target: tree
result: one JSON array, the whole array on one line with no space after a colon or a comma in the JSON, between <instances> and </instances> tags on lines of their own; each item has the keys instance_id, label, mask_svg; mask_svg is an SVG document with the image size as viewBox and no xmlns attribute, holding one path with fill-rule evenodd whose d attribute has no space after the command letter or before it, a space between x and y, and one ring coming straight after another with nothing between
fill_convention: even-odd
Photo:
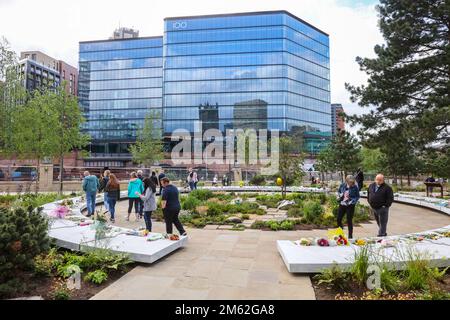
<instances>
[{"instance_id":1,"label":"tree","mask_svg":"<svg viewBox=\"0 0 450 320\"><path fill-rule=\"evenodd\" d=\"M0 41L0 154L9 154L13 152L14 148L12 144L12 116L17 113L16 107L23 104L26 100L26 91L21 82L20 71L18 66L17 57L14 51L10 47L9 43L5 38L1 38Z\"/></svg>"},{"instance_id":2,"label":"tree","mask_svg":"<svg viewBox=\"0 0 450 320\"><path fill-rule=\"evenodd\" d=\"M446 0L418 0L414 1L392 0L381 0L378 9L380 18L379 25L386 43L375 47L376 58L356 58L361 70L367 73L369 77L367 85L357 87L345 84L350 93L352 101L358 102L361 107L376 107L372 111L366 114L349 117L351 122L362 125L361 133L369 140L382 144L384 137L379 133L385 130L394 132L397 127L408 128L407 133L415 150L425 150L430 147L430 143L439 142L449 143L450 129L450 2Z\"/></svg>"},{"instance_id":3,"label":"tree","mask_svg":"<svg viewBox=\"0 0 450 320\"><path fill-rule=\"evenodd\" d=\"M363 171L367 173L370 173L374 174L382 171L383 170L383 166L385 162L385 155L381 152L379 148L372 148L374 149L368 148L363 146L361 150L362 164Z\"/></svg>"},{"instance_id":4,"label":"tree","mask_svg":"<svg viewBox=\"0 0 450 320\"><path fill-rule=\"evenodd\" d=\"M325 179L325 174L327 173L336 171L333 155L333 150L327 146L327 147L321 150L317 156L316 162L314 166L316 170L318 170L321 174L321 180L324 181Z\"/></svg>"},{"instance_id":5,"label":"tree","mask_svg":"<svg viewBox=\"0 0 450 320\"><path fill-rule=\"evenodd\" d=\"M301 180L305 173L304 173L303 169L304 153L298 152L299 148L297 143L299 143L298 137L293 138L288 136L282 136L279 140L279 174L282 181L282 195L284 199L286 192L287 186L297 180L297 181Z\"/></svg>"},{"instance_id":6,"label":"tree","mask_svg":"<svg viewBox=\"0 0 450 320\"><path fill-rule=\"evenodd\" d=\"M379 140L369 140L362 143L371 148L378 148L383 155L381 163L381 167L379 171L392 175L394 178L394 183L397 183L397 177L400 177L400 181L402 185L402 176L408 176L408 184L410 184L410 176L421 172L423 164L421 160L420 153L414 145L413 139L406 128L402 125L398 125L396 128L383 130L378 133L380 138Z\"/></svg>"},{"instance_id":7,"label":"tree","mask_svg":"<svg viewBox=\"0 0 450 320\"><path fill-rule=\"evenodd\" d=\"M82 114L76 97L67 93L65 89L65 83L62 83L56 90L55 92L47 92L51 99L51 104L52 112L56 120L53 127L56 133L55 148L52 156L59 157L60 169L59 181L60 185L60 194L63 190L64 155L69 152L75 149L80 149L87 145L89 141L89 136L81 132L81 125L85 120Z\"/></svg>"},{"instance_id":8,"label":"tree","mask_svg":"<svg viewBox=\"0 0 450 320\"><path fill-rule=\"evenodd\" d=\"M346 131L339 131L333 138L329 146L328 145L329 150L326 154L330 157L328 161L331 167L336 171L340 171L342 176L343 181L348 172L354 172L360 166L361 162L360 145L356 138Z\"/></svg>"},{"instance_id":9,"label":"tree","mask_svg":"<svg viewBox=\"0 0 450 320\"><path fill-rule=\"evenodd\" d=\"M424 171L432 174L436 176L449 179L450 177L450 148L442 148L440 149L436 149L428 154L424 160L425 165Z\"/></svg>"},{"instance_id":10,"label":"tree","mask_svg":"<svg viewBox=\"0 0 450 320\"><path fill-rule=\"evenodd\" d=\"M151 166L156 162L164 158L164 154L162 136L162 131L159 124L161 119L157 113L152 112L145 117L144 124L143 128L139 130L137 136L137 140L135 144L130 146L130 151L132 155L133 161L141 165L147 166Z\"/></svg>"},{"instance_id":11,"label":"tree","mask_svg":"<svg viewBox=\"0 0 450 320\"><path fill-rule=\"evenodd\" d=\"M53 101L51 95L46 92L42 93L36 90L26 104L19 106L13 116L12 125L12 145L14 146L15 152L20 158L31 158L35 160L38 170L42 161L46 158L50 157L55 154L55 143L60 133L54 129L58 120L52 106ZM39 189L39 173L36 182L36 193Z\"/></svg>"}]
</instances>

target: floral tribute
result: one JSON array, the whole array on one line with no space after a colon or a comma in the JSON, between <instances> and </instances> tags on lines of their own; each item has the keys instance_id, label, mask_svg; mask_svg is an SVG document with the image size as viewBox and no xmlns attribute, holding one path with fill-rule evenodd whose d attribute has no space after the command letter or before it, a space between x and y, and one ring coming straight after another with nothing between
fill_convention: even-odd
<instances>
[{"instance_id":1,"label":"floral tribute","mask_svg":"<svg viewBox=\"0 0 450 320\"><path fill-rule=\"evenodd\" d=\"M49 216L58 219L63 219L69 214L70 210L67 206L61 205L63 206L59 206L52 210L49 214Z\"/></svg>"}]
</instances>

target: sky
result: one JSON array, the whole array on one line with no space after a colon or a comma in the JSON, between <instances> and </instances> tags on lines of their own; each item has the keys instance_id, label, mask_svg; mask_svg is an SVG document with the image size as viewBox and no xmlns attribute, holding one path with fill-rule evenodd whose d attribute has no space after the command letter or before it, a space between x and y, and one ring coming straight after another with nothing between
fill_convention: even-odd
<instances>
[{"instance_id":1,"label":"sky","mask_svg":"<svg viewBox=\"0 0 450 320\"><path fill-rule=\"evenodd\" d=\"M331 103L342 103L347 114L360 114L368 111L352 103L344 86L346 82L356 85L365 84L366 76L355 61L356 56L374 57L373 47L384 42L378 28L375 6L378 2L374 0L168 0L164 1L133 0L0 0L0 37L3 36L10 42L13 49L18 52L28 50L39 50L73 65L78 66L78 41L106 39L111 36L113 30L120 26L137 28L142 36L163 35L163 19L166 17L275 10L286 10L324 31L330 35L331 94Z\"/></svg>"}]
</instances>

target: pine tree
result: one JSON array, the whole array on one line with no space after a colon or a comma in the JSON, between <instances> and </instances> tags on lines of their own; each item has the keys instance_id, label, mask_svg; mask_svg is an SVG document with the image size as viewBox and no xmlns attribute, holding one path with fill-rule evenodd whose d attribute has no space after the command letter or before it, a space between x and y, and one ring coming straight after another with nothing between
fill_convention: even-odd
<instances>
[{"instance_id":1,"label":"pine tree","mask_svg":"<svg viewBox=\"0 0 450 320\"><path fill-rule=\"evenodd\" d=\"M400 125L407 130L407 134L411 136L415 147L424 148L437 141L450 142L450 22L450 2L446 0L417 0L413 1L399 0L381 0L377 7L379 12L379 26L386 43L375 47L376 58L356 58L360 68L369 75L368 85L357 87L346 84L353 101L364 107L376 107L370 113L348 117L351 121L362 125L360 132L366 139L381 142L384 137L379 134L379 130L393 130Z\"/></svg>"}]
</instances>

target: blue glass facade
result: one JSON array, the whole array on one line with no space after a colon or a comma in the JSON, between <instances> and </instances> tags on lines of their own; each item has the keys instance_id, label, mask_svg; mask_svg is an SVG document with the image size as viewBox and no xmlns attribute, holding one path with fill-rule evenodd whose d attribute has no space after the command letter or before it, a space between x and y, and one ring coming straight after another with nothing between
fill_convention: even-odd
<instances>
[{"instance_id":1,"label":"blue glass facade","mask_svg":"<svg viewBox=\"0 0 450 320\"><path fill-rule=\"evenodd\" d=\"M149 108L159 108L162 112L162 122L165 134L169 135L173 130L182 128L193 132L195 120L202 120L204 129L215 128L222 130L237 128L276 129L283 131L301 130L306 132L308 148L312 150L331 135L329 43L328 35L284 11L226 15L165 18L164 37L80 43L80 100L88 118L87 127L94 139L132 139L134 130L142 123L142 119Z\"/></svg>"},{"instance_id":2,"label":"blue glass facade","mask_svg":"<svg viewBox=\"0 0 450 320\"><path fill-rule=\"evenodd\" d=\"M165 132L169 133L178 128L194 130L194 120L202 119L204 127L215 127L221 130L232 128L278 129L282 131L289 131L296 127L301 127L308 132L330 132L329 43L328 36L284 12L202 17L170 18L165 19L164 50L164 94L163 123ZM199 115L204 105L217 107L219 111L211 111L210 123L204 123L208 117Z\"/></svg>"},{"instance_id":3,"label":"blue glass facade","mask_svg":"<svg viewBox=\"0 0 450 320\"><path fill-rule=\"evenodd\" d=\"M81 42L79 48L79 101L86 118L85 130L91 135L93 142L89 150L95 155L109 154L124 155L128 154L128 146L136 139L136 129L142 126L144 117L152 111L162 114L162 64L163 42L162 37L152 37L91 42Z\"/></svg>"}]
</instances>

